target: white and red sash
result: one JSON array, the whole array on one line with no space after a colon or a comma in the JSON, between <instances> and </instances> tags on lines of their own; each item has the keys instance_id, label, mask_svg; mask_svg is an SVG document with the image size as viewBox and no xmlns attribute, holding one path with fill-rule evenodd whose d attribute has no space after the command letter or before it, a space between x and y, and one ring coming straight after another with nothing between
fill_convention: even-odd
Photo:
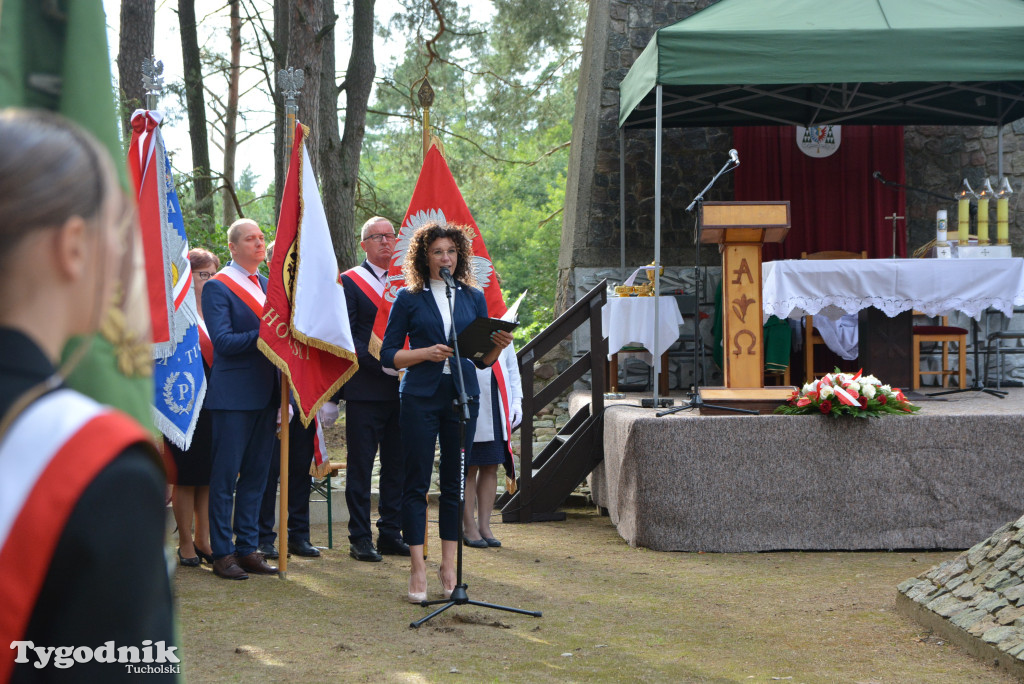
<instances>
[{"instance_id":1,"label":"white and red sash","mask_svg":"<svg viewBox=\"0 0 1024 684\"><path fill-rule=\"evenodd\" d=\"M342 276L348 276L361 291L373 304L379 311L383 303L384 283L361 265L350 269L339 275L338 282L342 283ZM381 367L384 373L395 377L399 377L399 372L391 368ZM403 348L408 349L408 338Z\"/></svg>"},{"instance_id":2,"label":"white and red sash","mask_svg":"<svg viewBox=\"0 0 1024 684\"><path fill-rule=\"evenodd\" d=\"M339 276L339 282L341 282L341 276L348 276L367 297L379 309L383 301L384 284L365 268L359 266L348 270Z\"/></svg>"},{"instance_id":3,"label":"white and red sash","mask_svg":"<svg viewBox=\"0 0 1024 684\"><path fill-rule=\"evenodd\" d=\"M206 326L204 318L197 318L199 336L199 340L202 356L208 368L213 368L214 348Z\"/></svg>"},{"instance_id":4,"label":"white and red sash","mask_svg":"<svg viewBox=\"0 0 1024 684\"><path fill-rule=\"evenodd\" d=\"M223 284L255 313L258 318L262 318L264 306L266 301L266 296L261 287L255 284L238 269L234 266L228 264L212 277Z\"/></svg>"},{"instance_id":5,"label":"white and red sash","mask_svg":"<svg viewBox=\"0 0 1024 684\"><path fill-rule=\"evenodd\" d=\"M72 390L65 389L46 395L38 400L16 419L0 446L0 606L0 643L6 645L22 639L61 535L72 512L82 494L98 473L130 444L150 441L149 436L136 422L126 415L103 406ZM15 650L0 647L0 682L9 680L14 664Z\"/></svg>"}]
</instances>

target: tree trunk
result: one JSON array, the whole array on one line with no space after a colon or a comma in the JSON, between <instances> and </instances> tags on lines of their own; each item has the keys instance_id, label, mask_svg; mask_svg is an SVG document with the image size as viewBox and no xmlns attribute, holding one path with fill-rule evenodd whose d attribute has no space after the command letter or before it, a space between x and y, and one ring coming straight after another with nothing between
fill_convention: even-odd
<instances>
[{"instance_id":1,"label":"tree trunk","mask_svg":"<svg viewBox=\"0 0 1024 684\"><path fill-rule=\"evenodd\" d=\"M120 14L119 52L117 58L122 126L126 140L131 136L130 118L133 111L145 106L145 89L142 82L142 63L153 58L155 14L155 0L122 0Z\"/></svg>"},{"instance_id":2,"label":"tree trunk","mask_svg":"<svg viewBox=\"0 0 1024 684\"><path fill-rule=\"evenodd\" d=\"M277 76L280 71L286 68L289 36L289 0L274 0L274 39L273 43L274 67L271 77L274 89L273 96L275 111L274 142L275 173L274 178L275 193L274 216L279 216L286 171L286 167L284 105Z\"/></svg>"},{"instance_id":3,"label":"tree trunk","mask_svg":"<svg viewBox=\"0 0 1024 684\"><path fill-rule=\"evenodd\" d=\"M205 106L200 55L198 43L194 0L180 0L178 2L186 99L193 163L193 186L196 211L204 225L210 230L213 226L213 203Z\"/></svg>"},{"instance_id":4,"label":"tree trunk","mask_svg":"<svg viewBox=\"0 0 1024 684\"><path fill-rule=\"evenodd\" d=\"M314 170L318 170L319 142L321 134L321 123L319 119L320 82L323 60L324 38L325 34L332 35L332 30L324 31L325 23L324 17L327 13L325 0L292 0L290 7L287 66L304 70L304 86L297 98L298 112L298 119L310 128L306 147ZM333 8L329 12L333 16Z\"/></svg>"},{"instance_id":5,"label":"tree trunk","mask_svg":"<svg viewBox=\"0 0 1024 684\"><path fill-rule=\"evenodd\" d=\"M237 217L236 211L232 195L235 183L235 162L237 143L236 133L239 93L239 79L241 44L240 0L229 0L230 14L230 64L228 94L226 105L224 128L224 146L223 183L228 186L223 193L223 225L230 225Z\"/></svg>"},{"instance_id":6,"label":"tree trunk","mask_svg":"<svg viewBox=\"0 0 1024 684\"><path fill-rule=\"evenodd\" d=\"M322 178L326 213L339 263L344 267L359 263L358 241L356 237L355 212L355 201L358 185L361 146L364 138L368 102L375 74L373 47L374 0L353 0L352 45L344 86L346 97L346 111L344 131L336 151L325 146ZM338 120L337 111L338 92L332 76L329 91L326 83L322 86L324 98L327 92L332 92L333 114L329 120L330 128L337 135ZM328 73L333 74L333 45L329 52L331 63ZM322 122L328 119L326 104L322 104Z\"/></svg>"}]
</instances>

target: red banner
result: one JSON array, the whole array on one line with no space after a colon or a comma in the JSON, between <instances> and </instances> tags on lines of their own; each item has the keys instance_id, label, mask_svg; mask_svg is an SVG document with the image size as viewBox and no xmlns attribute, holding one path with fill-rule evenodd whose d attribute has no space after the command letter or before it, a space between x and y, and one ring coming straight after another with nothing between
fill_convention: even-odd
<instances>
[{"instance_id":1,"label":"red banner","mask_svg":"<svg viewBox=\"0 0 1024 684\"><path fill-rule=\"evenodd\" d=\"M266 300L260 327L259 347L290 381L303 425L308 426L323 403L331 397L358 368L351 336L343 288L338 282L339 274L319 193L304 146L306 129L297 123L291 160L285 183Z\"/></svg>"},{"instance_id":2,"label":"red banner","mask_svg":"<svg viewBox=\"0 0 1024 684\"><path fill-rule=\"evenodd\" d=\"M398 240L388 271L383 304L379 307L369 346L371 353L378 356L391 306L404 282L402 271L406 252L413 233L422 226L433 221L463 225L472 228L473 271L479 287L485 295L489 315L496 318L504 314L507 309L497 282L492 262L483 239L443 156L436 146L432 146L426 156L408 209L399 231Z\"/></svg>"}]
</instances>

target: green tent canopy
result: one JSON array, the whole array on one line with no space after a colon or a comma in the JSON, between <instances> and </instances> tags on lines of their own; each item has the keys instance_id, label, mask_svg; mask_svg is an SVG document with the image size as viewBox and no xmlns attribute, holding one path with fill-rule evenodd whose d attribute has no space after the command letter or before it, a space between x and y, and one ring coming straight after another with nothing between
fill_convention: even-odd
<instances>
[{"instance_id":1,"label":"green tent canopy","mask_svg":"<svg viewBox=\"0 0 1024 684\"><path fill-rule=\"evenodd\" d=\"M1001 125L1024 117L1024 1L1014 0L723 0L688 18L658 30L620 84L619 126L655 127L657 86L663 90L663 126L691 126L871 124Z\"/></svg>"}]
</instances>

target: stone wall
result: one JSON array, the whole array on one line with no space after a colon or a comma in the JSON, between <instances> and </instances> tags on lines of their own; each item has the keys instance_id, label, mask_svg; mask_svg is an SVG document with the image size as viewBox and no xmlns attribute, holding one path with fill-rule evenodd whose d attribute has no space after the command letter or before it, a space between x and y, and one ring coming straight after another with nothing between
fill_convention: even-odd
<instances>
[{"instance_id":1,"label":"stone wall","mask_svg":"<svg viewBox=\"0 0 1024 684\"><path fill-rule=\"evenodd\" d=\"M638 0L591 0L575 115L560 259L560 283L568 284L568 271L576 267L615 266L620 263L620 192L618 106L618 85L659 27L674 23L713 3L706 0ZM687 265L693 261L693 216L683 210L725 161L733 139L730 129L666 129L663 141L662 194L662 263ZM625 134L625 174L626 262L633 267L653 261L654 250L654 131L628 129ZM707 196L708 200L727 200L733 197L731 177L725 176ZM717 263L716 250L705 248L707 263ZM564 296L559 301L564 304L575 301Z\"/></svg>"},{"instance_id":2,"label":"stone wall","mask_svg":"<svg viewBox=\"0 0 1024 684\"><path fill-rule=\"evenodd\" d=\"M1024 677L1024 518L1005 525L988 538L954 558L932 568L918 577L906 580L898 586L897 605L900 611L963 647L976 656L995 661L1019 677Z\"/></svg>"},{"instance_id":3,"label":"stone wall","mask_svg":"<svg viewBox=\"0 0 1024 684\"><path fill-rule=\"evenodd\" d=\"M632 267L651 262L654 255L654 133L650 130L625 130L624 178L620 178L618 111L620 82L658 28L677 22L708 6L716 0L591 0L581 65L568 177L559 266L559 311L574 302L572 269L620 266L619 194L621 181L625 184L625 223L626 265ZM723 163L732 144L732 129L665 129L663 141L662 196L662 263L670 267L693 264L693 216L683 210ZM907 126L905 136L906 184L949 196L958 186L965 175L976 189L985 176L998 180L997 129L993 127ZM1016 192L1011 201L1011 241L1016 252L1024 252L1024 119L1004 127L1003 169ZM933 238L935 211L943 206L939 199L909 192L907 206L910 251ZM731 175L725 175L708 195L709 200L733 200ZM712 265L719 263L716 249L704 248L702 262ZM956 217L952 199L946 206ZM991 232L995 234L993 206Z\"/></svg>"},{"instance_id":4,"label":"stone wall","mask_svg":"<svg viewBox=\"0 0 1024 684\"><path fill-rule=\"evenodd\" d=\"M904 129L906 185L948 196L959 189L962 179L966 177L976 192L987 176L998 190L999 175L998 130L996 126L974 127L909 126ZM1024 254L1024 118L1003 127L1003 175L1008 177L1014 192L1010 200L1010 240L1016 257ZM934 239L935 210L945 208L949 211L951 231L955 229L956 208L952 199L945 204L939 199L908 191L907 195L908 243L911 250ZM995 240L995 202L991 202L990 237Z\"/></svg>"}]
</instances>

